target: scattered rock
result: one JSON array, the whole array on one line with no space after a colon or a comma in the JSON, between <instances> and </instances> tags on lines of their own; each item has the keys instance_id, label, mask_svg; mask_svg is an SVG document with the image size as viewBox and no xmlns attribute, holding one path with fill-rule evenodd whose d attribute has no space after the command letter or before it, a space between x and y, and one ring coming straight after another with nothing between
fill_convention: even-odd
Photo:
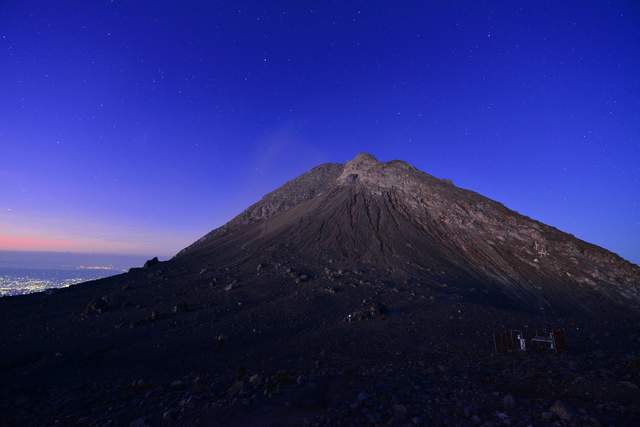
<instances>
[{"instance_id":1,"label":"scattered rock","mask_svg":"<svg viewBox=\"0 0 640 427\"><path fill-rule=\"evenodd\" d=\"M558 400L549 408L549 412L555 415L562 420L567 421L571 419L575 416L575 411L572 407L565 403L559 400Z\"/></svg>"},{"instance_id":2,"label":"scattered rock","mask_svg":"<svg viewBox=\"0 0 640 427\"><path fill-rule=\"evenodd\" d=\"M236 380L227 390L227 396L230 397L234 397L239 395L243 393L244 391L245 382L242 380Z\"/></svg>"},{"instance_id":3,"label":"scattered rock","mask_svg":"<svg viewBox=\"0 0 640 427\"><path fill-rule=\"evenodd\" d=\"M163 412L162 416L163 420L168 421L174 420L178 417L179 411L177 408L171 408Z\"/></svg>"},{"instance_id":4,"label":"scattered rock","mask_svg":"<svg viewBox=\"0 0 640 427\"><path fill-rule=\"evenodd\" d=\"M387 311L386 307L380 304L372 303L370 304L366 304L364 308L355 311L348 315L347 316L347 321L349 322L366 320L381 319L385 319Z\"/></svg>"},{"instance_id":5,"label":"scattered rock","mask_svg":"<svg viewBox=\"0 0 640 427\"><path fill-rule=\"evenodd\" d=\"M84 310L84 314L100 314L109 310L111 307L106 296L102 297L89 303Z\"/></svg>"}]
</instances>

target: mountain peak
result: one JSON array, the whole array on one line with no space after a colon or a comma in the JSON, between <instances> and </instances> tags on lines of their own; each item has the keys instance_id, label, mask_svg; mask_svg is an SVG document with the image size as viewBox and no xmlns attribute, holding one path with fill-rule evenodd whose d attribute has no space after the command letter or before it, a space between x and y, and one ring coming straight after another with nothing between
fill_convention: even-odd
<instances>
[{"instance_id":1,"label":"mountain peak","mask_svg":"<svg viewBox=\"0 0 640 427\"><path fill-rule=\"evenodd\" d=\"M357 162L379 163L379 162L375 156L369 153L365 152L360 152L350 161L347 163L356 162Z\"/></svg>"},{"instance_id":2,"label":"mountain peak","mask_svg":"<svg viewBox=\"0 0 640 427\"><path fill-rule=\"evenodd\" d=\"M344 177L351 174L356 174L360 172L365 172L382 164L372 155L368 153L363 152L358 154L352 159L345 163L343 173Z\"/></svg>"},{"instance_id":3,"label":"mountain peak","mask_svg":"<svg viewBox=\"0 0 640 427\"><path fill-rule=\"evenodd\" d=\"M309 271L322 271L327 264L339 265L343 268L361 268L366 265L399 271L436 286L446 281L451 288L458 286L463 295L470 286L491 293L497 292L506 298L536 309L541 306L594 308L602 305L603 295L613 304L629 307L640 305L640 269L607 251L584 242L508 209L501 204L420 171L404 161L396 160L381 162L369 153L361 153L344 164L327 164L317 167L268 194L224 226L214 230L179 254L181 258L192 256L208 261L223 254L226 260L246 259L251 260L296 259Z\"/></svg>"},{"instance_id":4,"label":"mountain peak","mask_svg":"<svg viewBox=\"0 0 640 427\"><path fill-rule=\"evenodd\" d=\"M420 179L417 175L426 176L428 174L418 173L416 169L408 163L403 161L397 160L382 162L376 159L372 154L362 152L358 154L351 160L344 164L344 167L336 182L340 185L347 185L357 183L374 187L391 189L392 188L398 189L405 188Z\"/></svg>"},{"instance_id":5,"label":"mountain peak","mask_svg":"<svg viewBox=\"0 0 640 427\"><path fill-rule=\"evenodd\" d=\"M363 152L358 154L351 160L345 163L342 173L338 178L338 183L345 183L366 182L371 175L384 164L380 162L370 153Z\"/></svg>"}]
</instances>

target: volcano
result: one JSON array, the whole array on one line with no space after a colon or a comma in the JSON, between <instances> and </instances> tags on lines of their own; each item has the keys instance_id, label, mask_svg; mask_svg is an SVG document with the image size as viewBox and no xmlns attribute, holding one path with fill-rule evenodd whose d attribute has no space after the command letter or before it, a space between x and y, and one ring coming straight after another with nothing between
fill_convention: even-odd
<instances>
[{"instance_id":1,"label":"volcano","mask_svg":"<svg viewBox=\"0 0 640 427\"><path fill-rule=\"evenodd\" d=\"M633 425L640 416L640 330L640 268L617 255L513 211L499 203L418 170L403 161L380 162L370 154L360 154L345 164L323 164L273 191L226 224L210 232L165 263L154 260L128 273L59 290L0 299L2 400L1 408L7 425L426 425ZM566 352L533 351L495 354L494 332L510 329L532 336L544 330L564 330L569 345Z\"/></svg>"},{"instance_id":2,"label":"volcano","mask_svg":"<svg viewBox=\"0 0 640 427\"><path fill-rule=\"evenodd\" d=\"M258 265L264 262L294 263L314 277L324 277L324 271L362 269L393 282L415 281L425 286L450 288L457 294L472 298L474 292L486 302L519 306L530 309L601 312L607 308L631 310L640 308L640 269L612 253L510 210L499 203L422 172L403 161L380 162L364 152L345 164L323 164L269 194L224 226L211 232L178 254L178 260L196 260L201 263L231 263L239 267L246 263Z\"/></svg>"}]
</instances>

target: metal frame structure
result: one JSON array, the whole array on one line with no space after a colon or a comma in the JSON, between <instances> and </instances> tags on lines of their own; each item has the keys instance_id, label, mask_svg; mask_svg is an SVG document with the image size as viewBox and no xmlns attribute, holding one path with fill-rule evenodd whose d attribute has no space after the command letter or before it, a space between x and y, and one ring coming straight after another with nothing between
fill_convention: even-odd
<instances>
[{"instance_id":1,"label":"metal frame structure","mask_svg":"<svg viewBox=\"0 0 640 427\"><path fill-rule=\"evenodd\" d=\"M514 329L499 331L494 333L494 348L497 353L504 353L516 351L526 352L530 350L527 341L534 345L540 343L548 347L549 350L556 352L566 351L566 340L564 330L557 328L548 332L544 331L540 334L537 330L532 338L527 338L523 331Z\"/></svg>"}]
</instances>

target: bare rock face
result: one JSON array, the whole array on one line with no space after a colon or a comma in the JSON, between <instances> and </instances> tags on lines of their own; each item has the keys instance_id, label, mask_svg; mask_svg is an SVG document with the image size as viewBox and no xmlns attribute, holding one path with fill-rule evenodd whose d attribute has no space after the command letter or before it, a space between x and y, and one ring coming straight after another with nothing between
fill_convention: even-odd
<instances>
[{"instance_id":1,"label":"bare rock face","mask_svg":"<svg viewBox=\"0 0 640 427\"><path fill-rule=\"evenodd\" d=\"M359 183L366 186L379 189L411 191L411 186L414 168L405 162L399 161L394 161L386 163L381 163L374 157L367 153L362 153L357 155L354 159L346 163L341 174L337 179L337 183L344 185Z\"/></svg>"},{"instance_id":2,"label":"bare rock face","mask_svg":"<svg viewBox=\"0 0 640 427\"><path fill-rule=\"evenodd\" d=\"M370 154L362 153L345 164L324 164L275 190L224 226L209 233L177 256L210 257L223 252L229 257L245 257L295 259L307 268L324 269L329 261L348 268L366 267L374 270L401 272L404 276L435 285L451 285L465 291L472 288L488 294L496 293L516 303L536 310L554 308L594 312L605 306L622 306L632 310L640 308L640 268L610 252L517 213L492 200L420 171L403 161L380 162Z\"/></svg>"}]
</instances>

